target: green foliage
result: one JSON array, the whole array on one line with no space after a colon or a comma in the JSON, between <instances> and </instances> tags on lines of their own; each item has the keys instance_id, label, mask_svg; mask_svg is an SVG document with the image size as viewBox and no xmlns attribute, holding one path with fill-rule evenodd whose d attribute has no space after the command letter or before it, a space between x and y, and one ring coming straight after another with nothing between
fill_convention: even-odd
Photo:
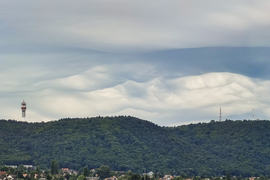
<instances>
[{"instance_id":1,"label":"green foliage","mask_svg":"<svg viewBox=\"0 0 270 180\"><path fill-rule=\"evenodd\" d=\"M72 174L69 179L70 180L77 180L77 179L76 175Z\"/></svg>"},{"instance_id":2,"label":"green foliage","mask_svg":"<svg viewBox=\"0 0 270 180\"><path fill-rule=\"evenodd\" d=\"M141 180L141 176L139 174L135 173L136 174L132 174L128 179L129 180Z\"/></svg>"},{"instance_id":3,"label":"green foliage","mask_svg":"<svg viewBox=\"0 0 270 180\"><path fill-rule=\"evenodd\" d=\"M86 180L86 177L84 175L80 175L78 178L78 180Z\"/></svg>"},{"instance_id":4,"label":"green foliage","mask_svg":"<svg viewBox=\"0 0 270 180\"><path fill-rule=\"evenodd\" d=\"M180 175L181 171L189 177L196 176L208 177L215 176L226 175L226 172L230 172L232 176L240 176L245 177L255 175L270 175L270 145L269 141L270 133L270 121L230 121L193 124L176 127L161 127L153 123L128 116L120 116L118 117L107 117L63 119L56 121L45 123L35 123L19 122L11 120L0 120L0 163L10 165L28 164L39 165L50 167L53 159L58 163L59 167L66 167L77 170L81 169L80 173L84 173L83 167L87 166L91 169L99 167L104 164L108 165L111 169L119 171L126 171L131 170L136 173L143 173L145 168L148 171L158 172L159 177L167 173L174 175ZM13 171L5 167L0 167L1 171ZM56 174L58 169L54 167L51 171L52 174Z\"/></svg>"},{"instance_id":5,"label":"green foliage","mask_svg":"<svg viewBox=\"0 0 270 180\"><path fill-rule=\"evenodd\" d=\"M23 179L24 177L21 171L18 171L18 178Z\"/></svg>"},{"instance_id":6,"label":"green foliage","mask_svg":"<svg viewBox=\"0 0 270 180\"><path fill-rule=\"evenodd\" d=\"M31 178L28 173L27 176L23 179L27 180L31 180Z\"/></svg>"},{"instance_id":7,"label":"green foliage","mask_svg":"<svg viewBox=\"0 0 270 180\"><path fill-rule=\"evenodd\" d=\"M90 172L87 166L85 166L83 170L83 174L86 178L87 177L90 175Z\"/></svg>"},{"instance_id":8,"label":"green foliage","mask_svg":"<svg viewBox=\"0 0 270 180\"><path fill-rule=\"evenodd\" d=\"M33 179L35 178L35 174L38 172L34 171L31 171L30 174L30 178Z\"/></svg>"},{"instance_id":9,"label":"green foliage","mask_svg":"<svg viewBox=\"0 0 270 180\"><path fill-rule=\"evenodd\" d=\"M109 166L101 165L103 166L101 166L97 169L97 173L100 178L100 179L104 179L105 178L110 177L110 173L111 171Z\"/></svg>"},{"instance_id":10,"label":"green foliage","mask_svg":"<svg viewBox=\"0 0 270 180\"><path fill-rule=\"evenodd\" d=\"M229 172L227 172L226 176L226 180L231 180L231 176Z\"/></svg>"},{"instance_id":11,"label":"green foliage","mask_svg":"<svg viewBox=\"0 0 270 180\"><path fill-rule=\"evenodd\" d=\"M46 180L52 180L52 178L49 174L46 176Z\"/></svg>"},{"instance_id":12,"label":"green foliage","mask_svg":"<svg viewBox=\"0 0 270 180\"><path fill-rule=\"evenodd\" d=\"M53 175L58 174L59 167L58 166L58 162L55 160L54 159L51 163L51 174Z\"/></svg>"},{"instance_id":13,"label":"green foliage","mask_svg":"<svg viewBox=\"0 0 270 180\"><path fill-rule=\"evenodd\" d=\"M125 176L132 176L133 174L134 173L130 170L129 170L125 172Z\"/></svg>"},{"instance_id":14,"label":"green foliage","mask_svg":"<svg viewBox=\"0 0 270 180\"><path fill-rule=\"evenodd\" d=\"M41 170L46 170L44 171L48 170L47 166L42 164L40 165L38 165L37 168Z\"/></svg>"},{"instance_id":15,"label":"green foliage","mask_svg":"<svg viewBox=\"0 0 270 180\"><path fill-rule=\"evenodd\" d=\"M1 166L0 169L0 171L8 171L10 169L6 166Z\"/></svg>"},{"instance_id":16,"label":"green foliage","mask_svg":"<svg viewBox=\"0 0 270 180\"><path fill-rule=\"evenodd\" d=\"M60 180L65 180L64 176L60 176L59 179ZM84 180L85 180L85 179L84 178Z\"/></svg>"},{"instance_id":17,"label":"green foliage","mask_svg":"<svg viewBox=\"0 0 270 180\"><path fill-rule=\"evenodd\" d=\"M143 175L142 177L141 175L141 180L150 180L150 177L147 175Z\"/></svg>"},{"instance_id":18,"label":"green foliage","mask_svg":"<svg viewBox=\"0 0 270 180\"><path fill-rule=\"evenodd\" d=\"M63 176L68 180L69 180L71 176L69 173L67 173Z\"/></svg>"},{"instance_id":19,"label":"green foliage","mask_svg":"<svg viewBox=\"0 0 270 180\"><path fill-rule=\"evenodd\" d=\"M26 171L28 169L22 164L21 163L18 167L18 170L21 171Z\"/></svg>"}]
</instances>

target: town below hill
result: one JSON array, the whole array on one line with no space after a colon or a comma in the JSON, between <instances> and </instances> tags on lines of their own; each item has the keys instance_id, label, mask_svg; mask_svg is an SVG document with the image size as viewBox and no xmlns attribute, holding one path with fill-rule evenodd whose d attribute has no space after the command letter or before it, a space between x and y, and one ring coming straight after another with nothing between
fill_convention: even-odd
<instances>
[{"instance_id":1,"label":"town below hill","mask_svg":"<svg viewBox=\"0 0 270 180\"><path fill-rule=\"evenodd\" d=\"M0 180L222 180L269 180L268 176L253 177L249 177L243 178L241 175L237 177L235 176L232 177L230 173L226 173L226 176L220 177L212 177L214 176L209 177L199 176L188 177L186 174L182 173L178 176L174 175L165 175L159 172L154 173L151 171L147 173L137 174L139 173L134 173L130 170L126 172L122 171L112 171L109 166L105 166L103 165L96 169L89 170L87 166L86 166L78 171L72 170L68 168L64 168L58 169L58 165L57 161L53 160L50 169L43 169L47 167L43 166L22 165L16 166L0 166Z\"/></svg>"},{"instance_id":2,"label":"town below hill","mask_svg":"<svg viewBox=\"0 0 270 180\"><path fill-rule=\"evenodd\" d=\"M270 121L265 120L253 121L235 121L229 120L221 122L212 121L208 123L203 123L184 125L176 127L162 127L148 121L129 116L121 116L117 117L71 118L62 119L55 121L44 123L34 123L20 122L13 120L0 120L0 165L9 165L30 164L34 166L50 167L52 160L56 160L60 168L68 168L77 171L87 166L90 169L96 169L104 165L108 165L112 171L122 171L126 172L130 170L135 173L141 174L145 172L151 172L158 173L162 175L169 174L173 176L180 176L184 174L188 177L220 177L225 176L229 172L231 176L242 177L257 177L270 175Z\"/></svg>"}]
</instances>

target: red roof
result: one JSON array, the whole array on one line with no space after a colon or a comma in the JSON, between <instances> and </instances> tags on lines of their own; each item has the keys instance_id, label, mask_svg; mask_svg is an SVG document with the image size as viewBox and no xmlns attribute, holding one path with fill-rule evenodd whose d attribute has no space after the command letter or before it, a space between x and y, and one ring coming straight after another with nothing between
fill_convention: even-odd
<instances>
[{"instance_id":1,"label":"red roof","mask_svg":"<svg viewBox=\"0 0 270 180\"><path fill-rule=\"evenodd\" d=\"M4 171L0 171L0 175L6 174L6 172Z\"/></svg>"}]
</instances>

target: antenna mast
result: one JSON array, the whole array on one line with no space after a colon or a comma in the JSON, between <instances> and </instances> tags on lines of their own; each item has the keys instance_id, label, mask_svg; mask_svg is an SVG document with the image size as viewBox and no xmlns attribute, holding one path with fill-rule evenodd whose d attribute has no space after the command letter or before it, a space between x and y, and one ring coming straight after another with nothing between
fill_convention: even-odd
<instances>
[{"instance_id":1,"label":"antenna mast","mask_svg":"<svg viewBox=\"0 0 270 180\"><path fill-rule=\"evenodd\" d=\"M255 120L254 115L254 107L253 110L252 118L254 118L251 120Z\"/></svg>"},{"instance_id":2,"label":"antenna mast","mask_svg":"<svg viewBox=\"0 0 270 180\"><path fill-rule=\"evenodd\" d=\"M222 117L221 108L221 104L220 107L220 115L219 120L221 123Z\"/></svg>"}]
</instances>

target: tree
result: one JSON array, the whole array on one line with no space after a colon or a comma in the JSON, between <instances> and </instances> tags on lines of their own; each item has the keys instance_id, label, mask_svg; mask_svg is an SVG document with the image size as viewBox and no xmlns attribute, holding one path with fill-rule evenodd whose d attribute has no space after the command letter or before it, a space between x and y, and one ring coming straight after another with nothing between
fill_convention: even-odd
<instances>
[{"instance_id":1,"label":"tree","mask_svg":"<svg viewBox=\"0 0 270 180\"><path fill-rule=\"evenodd\" d=\"M147 175L143 175L142 177L141 175L141 180L150 180L150 177Z\"/></svg>"},{"instance_id":2,"label":"tree","mask_svg":"<svg viewBox=\"0 0 270 180\"><path fill-rule=\"evenodd\" d=\"M78 178L78 180L86 180L85 176L84 175L80 175Z\"/></svg>"},{"instance_id":3,"label":"tree","mask_svg":"<svg viewBox=\"0 0 270 180\"><path fill-rule=\"evenodd\" d=\"M83 173L83 169L81 167L78 172L79 176L80 175Z\"/></svg>"},{"instance_id":4,"label":"tree","mask_svg":"<svg viewBox=\"0 0 270 180\"><path fill-rule=\"evenodd\" d=\"M58 174L58 168L59 170L58 166L58 162L55 160L54 159L51 163L51 174L56 175L54 174Z\"/></svg>"},{"instance_id":5,"label":"tree","mask_svg":"<svg viewBox=\"0 0 270 180\"><path fill-rule=\"evenodd\" d=\"M183 173L182 171L180 176L184 179L188 177L184 172Z\"/></svg>"},{"instance_id":6,"label":"tree","mask_svg":"<svg viewBox=\"0 0 270 180\"><path fill-rule=\"evenodd\" d=\"M72 174L69 179L70 180L77 180L76 175Z\"/></svg>"},{"instance_id":7,"label":"tree","mask_svg":"<svg viewBox=\"0 0 270 180\"><path fill-rule=\"evenodd\" d=\"M67 173L63 176L68 180L69 180L71 176L69 173Z\"/></svg>"},{"instance_id":8,"label":"tree","mask_svg":"<svg viewBox=\"0 0 270 180\"><path fill-rule=\"evenodd\" d=\"M109 166L101 165L103 166L101 166L97 169L97 173L101 179L103 179L110 176L110 173L111 171Z\"/></svg>"},{"instance_id":9,"label":"tree","mask_svg":"<svg viewBox=\"0 0 270 180\"><path fill-rule=\"evenodd\" d=\"M34 171L31 171L30 174L31 179L34 179L35 178L35 174L38 172Z\"/></svg>"},{"instance_id":10,"label":"tree","mask_svg":"<svg viewBox=\"0 0 270 180\"><path fill-rule=\"evenodd\" d=\"M48 169L46 165L40 164L42 165L38 165L37 167L42 170L47 170Z\"/></svg>"},{"instance_id":11,"label":"tree","mask_svg":"<svg viewBox=\"0 0 270 180\"><path fill-rule=\"evenodd\" d=\"M46 180L52 180L52 178L49 174L46 176Z\"/></svg>"},{"instance_id":12,"label":"tree","mask_svg":"<svg viewBox=\"0 0 270 180\"><path fill-rule=\"evenodd\" d=\"M27 180L31 180L31 178L28 173L27 176L23 179Z\"/></svg>"},{"instance_id":13,"label":"tree","mask_svg":"<svg viewBox=\"0 0 270 180\"><path fill-rule=\"evenodd\" d=\"M132 176L133 174L134 173L130 170L126 172L125 171L125 176Z\"/></svg>"},{"instance_id":14,"label":"tree","mask_svg":"<svg viewBox=\"0 0 270 180\"><path fill-rule=\"evenodd\" d=\"M159 178L163 178L164 176L164 172L162 171L160 172L158 172L158 176Z\"/></svg>"},{"instance_id":15,"label":"tree","mask_svg":"<svg viewBox=\"0 0 270 180\"><path fill-rule=\"evenodd\" d=\"M156 171L153 175L154 178L158 178L158 173Z\"/></svg>"},{"instance_id":16,"label":"tree","mask_svg":"<svg viewBox=\"0 0 270 180\"><path fill-rule=\"evenodd\" d=\"M237 180L242 180L243 179L241 173L238 177L237 175Z\"/></svg>"},{"instance_id":17,"label":"tree","mask_svg":"<svg viewBox=\"0 0 270 180\"><path fill-rule=\"evenodd\" d=\"M229 172L227 172L226 176L226 180L231 180L231 176Z\"/></svg>"},{"instance_id":18,"label":"tree","mask_svg":"<svg viewBox=\"0 0 270 180\"><path fill-rule=\"evenodd\" d=\"M28 169L22 164L21 163L18 167L18 171L26 171Z\"/></svg>"},{"instance_id":19,"label":"tree","mask_svg":"<svg viewBox=\"0 0 270 180\"><path fill-rule=\"evenodd\" d=\"M8 171L10 169L6 166L2 166L0 170L1 171ZM270 164L269 167L270 169Z\"/></svg>"},{"instance_id":20,"label":"tree","mask_svg":"<svg viewBox=\"0 0 270 180\"><path fill-rule=\"evenodd\" d=\"M87 166L85 166L83 170L83 174L86 178L87 177L90 175L90 172Z\"/></svg>"},{"instance_id":21,"label":"tree","mask_svg":"<svg viewBox=\"0 0 270 180\"><path fill-rule=\"evenodd\" d=\"M141 178L142 177L138 174L134 174L132 175L127 179L130 180L140 180Z\"/></svg>"},{"instance_id":22,"label":"tree","mask_svg":"<svg viewBox=\"0 0 270 180\"><path fill-rule=\"evenodd\" d=\"M39 167L38 165L36 168L37 173L40 174L41 172L40 168Z\"/></svg>"},{"instance_id":23,"label":"tree","mask_svg":"<svg viewBox=\"0 0 270 180\"><path fill-rule=\"evenodd\" d=\"M18 178L23 179L24 177L21 171L18 171Z\"/></svg>"}]
</instances>

